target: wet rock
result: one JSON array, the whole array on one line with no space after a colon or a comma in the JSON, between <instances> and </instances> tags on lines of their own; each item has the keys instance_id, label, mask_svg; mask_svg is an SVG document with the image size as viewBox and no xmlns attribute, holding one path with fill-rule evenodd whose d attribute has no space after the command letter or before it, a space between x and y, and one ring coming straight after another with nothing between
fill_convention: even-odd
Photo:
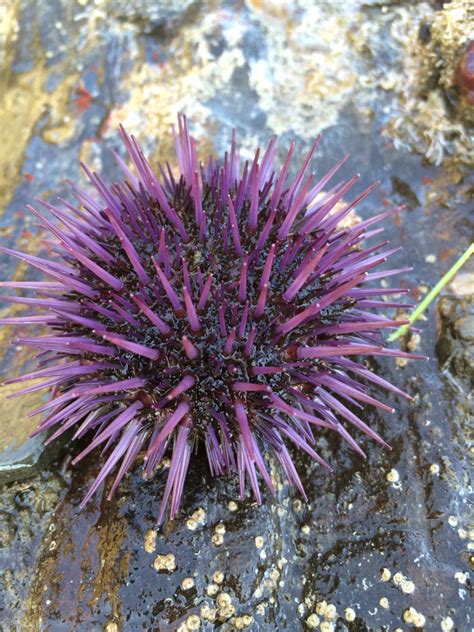
<instances>
[{"instance_id":1,"label":"wet rock","mask_svg":"<svg viewBox=\"0 0 474 632\"><path fill-rule=\"evenodd\" d=\"M50 519L51 512L57 505L68 484L58 468L53 472L44 471L25 480L0 485L0 583L2 587L0 594L0 619L5 630L18 629L19 616L15 613L22 609L26 599L36 556L46 531L52 535L55 528ZM39 629L36 627L23 627L27 631Z\"/></svg>"},{"instance_id":2,"label":"wet rock","mask_svg":"<svg viewBox=\"0 0 474 632\"><path fill-rule=\"evenodd\" d=\"M180 517L157 532L155 521L166 472L145 483L138 468L129 474L112 502L105 499L111 482L81 511L78 507L99 466L100 455L94 455L64 476L58 461L30 479L8 483L0 489L0 518L3 528L1 616L6 629L97 630L136 632L145 629L266 630L335 629L359 632L410 627L425 620L428 631L452 621L454 630L471 629L469 564L472 544L467 511L468 465L465 453L465 395L434 360L397 367L387 360L371 367L415 398L410 404L389 395L385 400L398 410L393 416L364 411L364 420L382 434L393 448L387 451L358 436L368 456L365 462L323 432L317 437L323 454L335 467L335 475L326 475L301 454L296 461L310 502L306 503L284 485L277 485L277 497L258 508L250 499L239 501L236 481L212 480L201 454L193 455ZM449 121L440 89L432 90L436 103L420 101L410 81L418 81L411 51L422 19L434 17L433 3L392 3L382 8L380 2L332 3L326 13L317 3L295 2L289 8L271 0L239 2L78 2L76 7L58 0L50 3L23 3L21 12L12 7L12 42L5 57L10 81L4 129L11 150L0 156L5 212L0 219L1 245L38 252L41 240L25 222L24 208L36 194L60 190L63 177L79 178L79 156L112 179L116 173L109 149L118 147L116 127L121 122L143 142L148 154L170 158L172 143L168 129L179 109L190 115L203 157L226 143L234 126L243 142L243 158L277 131L282 133L281 152L296 133L300 152L323 130L315 168L320 173L349 151L353 156L341 178L361 172L360 191L380 177L381 187L358 211L363 220L410 193L410 211L386 222L384 237L405 249L393 257L393 267L415 266L402 279L407 290L433 286L445 270L446 261L465 250L472 184L462 188L452 174L425 165L419 156L379 139L388 117L401 117L394 138L406 131L408 148L428 152L434 162L468 138L462 123ZM422 323L418 352L434 357L435 331L432 318ZM471 329L462 322L451 339L463 350ZM24 279L25 270L7 262L1 276ZM2 360L3 375L20 373L9 351ZM63 123L73 134L55 135ZM19 87L32 98L18 100Z\"/></svg>"},{"instance_id":3,"label":"wet rock","mask_svg":"<svg viewBox=\"0 0 474 632\"><path fill-rule=\"evenodd\" d=\"M472 42L474 38L474 9L471 0L455 0L437 8L425 4L414 21L402 10L401 14L409 19L398 32L404 41L400 42L406 49L406 55L400 60L404 67L390 87L398 93L403 104L397 116L390 118L386 131L392 138L424 154L429 161L439 165L449 156L455 156L455 162L471 167L474 147L471 133L464 134L463 125L470 127L474 124L474 107L470 85L473 79L467 64L472 59Z\"/></svg>"},{"instance_id":4,"label":"wet rock","mask_svg":"<svg viewBox=\"0 0 474 632\"><path fill-rule=\"evenodd\" d=\"M98 469L94 458L74 469L71 488L51 519L52 532L46 531L35 567L21 622L26 628L39 617L58 629L82 625L90 629L102 629L109 625L128 632L150 627L151 622L164 630L186 629L195 621L203 628L230 630L244 626L253 631L306 629L317 621L327 623L326 629L371 630L394 629L410 621L426 621L426 629L436 629L448 615L461 623L469 620L464 601L470 584L461 585L456 576L465 578L468 534L463 504L456 504L465 482L465 466L455 458L459 418L439 396L443 386L435 371L436 363L397 371L387 361L377 366L380 373L392 381L398 372L398 384L417 396L412 404L398 402L396 419L382 421L376 413L365 412L366 422L380 429L393 448L391 453L362 440L368 455L366 464L331 436L318 439L323 455L335 465L336 475L328 475L302 455L296 461L310 502L306 503L275 476L277 496L258 508L250 499L239 501L236 481L211 479L202 453L194 454L179 516L157 531L155 522L166 473L161 470L151 482L142 481L138 470L129 474L112 502L105 500L110 483L80 512L79 504ZM452 415L452 425L445 423L448 414Z\"/></svg>"},{"instance_id":5,"label":"wet rock","mask_svg":"<svg viewBox=\"0 0 474 632\"><path fill-rule=\"evenodd\" d=\"M161 25L181 15L193 4L193 0L162 0L158 1L148 0L118 0L109 6L111 15L120 19L138 23L144 26L145 30L149 32Z\"/></svg>"},{"instance_id":6,"label":"wet rock","mask_svg":"<svg viewBox=\"0 0 474 632\"><path fill-rule=\"evenodd\" d=\"M472 3L462 0L458 0L434 13L430 21L424 23L429 29L429 38L425 39L419 37L420 42L419 73L419 90L425 97L429 90L438 85L446 91L451 91L457 80L457 71L459 64L474 33L472 22L474 15Z\"/></svg>"},{"instance_id":7,"label":"wet rock","mask_svg":"<svg viewBox=\"0 0 474 632\"><path fill-rule=\"evenodd\" d=\"M437 307L437 338L436 349L440 363L452 373L453 377L474 387L474 295L462 296L444 296L440 298Z\"/></svg>"},{"instance_id":8,"label":"wet rock","mask_svg":"<svg viewBox=\"0 0 474 632\"><path fill-rule=\"evenodd\" d=\"M457 296L463 296L472 294L472 290L474 286L474 272L466 272L460 271L454 278L449 285L449 289Z\"/></svg>"},{"instance_id":9,"label":"wet rock","mask_svg":"<svg viewBox=\"0 0 474 632\"><path fill-rule=\"evenodd\" d=\"M44 396L35 392L22 397L7 399L7 395L11 395L22 387L17 386L1 386L0 397L0 484L8 481L22 479L36 474L58 451L58 446L44 447L44 436L30 437L31 433L35 430L38 424L38 417L28 417L27 413L46 402Z\"/></svg>"}]
</instances>

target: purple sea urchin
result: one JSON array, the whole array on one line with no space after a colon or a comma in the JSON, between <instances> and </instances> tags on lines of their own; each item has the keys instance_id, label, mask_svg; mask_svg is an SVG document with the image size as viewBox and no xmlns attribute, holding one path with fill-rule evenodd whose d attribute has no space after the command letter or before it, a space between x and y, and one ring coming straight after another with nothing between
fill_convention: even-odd
<instances>
[{"instance_id":1,"label":"purple sea urchin","mask_svg":"<svg viewBox=\"0 0 474 632\"><path fill-rule=\"evenodd\" d=\"M45 310L36 315L1 319L3 324L46 325L48 334L19 338L18 343L39 349L39 369L9 382L42 379L18 394L44 388L52 389L52 399L32 413L45 414L36 432L50 431L49 442L74 427L73 441L87 434L92 440L74 459L75 464L98 446L109 455L83 502L87 501L113 469L118 468L109 497L142 451L146 451L144 473L148 479L169 449L172 457L158 520L162 521L168 502L172 519L177 513L192 451L200 443L204 444L212 475L238 472L242 496L248 480L258 504L261 500L258 476L274 491L263 453L273 452L287 479L305 493L286 444L293 443L323 466L329 467L315 450L314 429L331 428L341 435L358 453L364 454L341 420L385 443L352 409L366 403L388 411L393 409L369 395L364 380L406 397L402 391L354 360L354 356L375 355L408 356L384 347L380 331L404 324L371 311L399 305L380 300L381 295L404 293L399 289L383 290L366 284L404 270L372 271L398 249L378 253L387 241L366 248L362 242L383 230L371 227L398 211L397 207L350 227L341 224L355 206L373 190L375 184L346 204L343 199L358 177L326 187L348 157L344 157L318 181L308 171L318 138L292 181L287 180L295 147L292 143L282 168L276 173L272 170L277 148L275 139L242 168L234 137L222 163L210 158L206 165L198 163L195 140L189 135L185 118L180 116L174 142L181 172L177 178L168 165L159 167L161 178L156 177L134 138L120 131L135 173L118 157L126 181L108 187L98 175L84 168L99 197L99 202L73 185L77 206L66 202L63 209L42 201L46 214L30 209L55 239L55 260L47 260L2 248L47 275L43 282L2 282L0 286L34 290L35 298L5 297L9 301Z\"/></svg>"}]
</instances>

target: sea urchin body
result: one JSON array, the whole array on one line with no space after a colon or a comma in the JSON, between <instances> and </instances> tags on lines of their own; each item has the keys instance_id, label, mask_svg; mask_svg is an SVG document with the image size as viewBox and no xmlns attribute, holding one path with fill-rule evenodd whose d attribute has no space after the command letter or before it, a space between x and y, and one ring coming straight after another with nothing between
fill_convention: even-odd
<instances>
[{"instance_id":1,"label":"sea urchin body","mask_svg":"<svg viewBox=\"0 0 474 632\"><path fill-rule=\"evenodd\" d=\"M49 387L52 399L32 413L44 415L37 432L50 431L49 441L74 428L73 440L87 435L91 442L73 459L76 463L97 447L108 456L83 502L87 501L113 469L117 471L109 496L143 451L145 477L150 477L168 452L172 455L159 516L160 522L169 503L171 519L178 510L191 455L200 443L204 445L212 475L238 473L242 496L247 481L260 504L259 477L273 491L265 454L273 452L289 482L305 493L287 446L293 444L323 466L329 467L315 450L318 429L332 428L362 454L346 423L384 443L353 410L366 403L387 411L393 409L368 394L367 381L402 395L401 391L356 361L358 355L406 355L384 347L380 331L402 324L377 313L377 309L399 305L381 300L381 295L403 293L400 289L382 290L370 282L403 270L373 271L397 249L380 252L387 242L365 247L365 241L382 231L372 227L399 210L395 208L352 226L342 223L356 205L371 192L373 185L350 202L343 201L357 178L330 185L346 157L319 179L308 173L317 140L292 181L287 177L295 147L293 143L281 169L275 172L276 140L272 140L264 152L242 166L234 137L223 162L198 163L195 140L189 135L185 117L179 117L174 140L181 173L177 177L168 165L160 166L157 178L135 140L122 129L121 136L135 171L118 158L126 180L108 187L97 174L85 170L98 195L98 200L73 186L77 206L66 202L64 209L43 202L46 213L31 210L55 239L55 258L47 260L2 248L45 274L45 282L3 282L0 286L33 289L34 298L5 297L9 302L24 303L42 311L35 315L1 320L5 324L45 325L48 334L17 338L18 343L39 349L39 369L10 382L42 378L19 394Z\"/></svg>"}]
</instances>

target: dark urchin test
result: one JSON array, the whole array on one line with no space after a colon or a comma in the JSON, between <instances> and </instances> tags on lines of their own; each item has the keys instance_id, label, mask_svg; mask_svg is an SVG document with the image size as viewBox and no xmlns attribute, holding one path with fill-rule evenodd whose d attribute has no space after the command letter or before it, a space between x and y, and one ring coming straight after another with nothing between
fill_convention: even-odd
<instances>
[{"instance_id":1,"label":"dark urchin test","mask_svg":"<svg viewBox=\"0 0 474 632\"><path fill-rule=\"evenodd\" d=\"M17 343L39 349L38 370L8 383L43 378L17 395L44 388L52 389L52 399L33 412L43 417L37 432L50 431L49 442L74 427L73 441L86 435L91 441L72 461L76 463L97 447L106 455L101 469L82 504L86 502L114 469L115 477L109 497L144 450L144 475L148 479L165 456L172 456L158 519L161 523L168 505L171 520L177 514L191 455L199 443L204 444L212 475L238 474L242 497L248 482L258 503L262 503L259 478L274 492L266 461L268 452L276 457L287 480L305 494L287 445L291 443L329 469L316 450L319 428L335 429L360 455L365 455L349 432L350 426L387 445L354 411L368 404L393 413L393 409L369 395L369 383L409 397L356 359L368 355L410 356L384 347L381 330L405 324L380 314L381 310L405 305L381 299L386 295L404 294L404 290L375 288L373 282L405 270L373 271L398 249L383 250L386 241L365 245L384 230L375 226L398 211L397 207L355 224L343 221L376 184L348 202L345 197L358 178L332 183L347 155L320 179L308 171L319 137L291 182L287 176L296 146L292 144L281 169L275 171L276 139L242 166L234 136L224 159L198 163L196 141L190 136L185 117L179 115L174 144L181 172L177 176L166 163L156 176L134 138L120 131L134 171L117 156L126 179L110 186L84 167L97 195L93 197L73 185L77 206L65 202L63 209L42 201L46 214L30 209L55 239L54 257L47 260L2 248L45 274L44 282L1 282L1 286L33 290L34 298L2 297L9 302L30 304L37 312L30 316L1 319L3 324L45 325L47 334L17 339Z\"/></svg>"}]
</instances>

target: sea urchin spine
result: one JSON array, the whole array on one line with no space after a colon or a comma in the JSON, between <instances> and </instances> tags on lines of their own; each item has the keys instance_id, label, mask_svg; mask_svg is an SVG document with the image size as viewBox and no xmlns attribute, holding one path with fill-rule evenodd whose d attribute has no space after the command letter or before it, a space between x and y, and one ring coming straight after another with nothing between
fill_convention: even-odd
<instances>
[{"instance_id":1,"label":"sea urchin spine","mask_svg":"<svg viewBox=\"0 0 474 632\"><path fill-rule=\"evenodd\" d=\"M195 140L189 134L186 119L180 115L174 137L180 173L177 177L168 164L159 166L160 178L154 173L133 136L120 129L134 172L118 157L126 180L110 186L84 166L99 200L73 186L76 203L59 208L43 201L46 213L31 210L55 239L54 260L46 260L4 248L0 249L41 271L48 279L40 282L2 282L0 286L33 290L35 298L4 297L7 301L29 305L42 311L36 315L2 319L2 324L47 326L48 334L17 338L17 343L39 349L39 370L8 382L43 379L18 394L44 388L53 390L51 400L31 413L43 416L37 432L49 431L48 443L74 427L73 441L87 434L91 442L73 459L75 464L98 446L108 455L83 505L113 470L118 469L109 497L143 450L145 477L150 477L169 449L171 461L158 519L161 523L168 503L172 519L178 510L191 455L200 442L204 445L212 475L238 473L242 496L248 481L258 503L262 502L258 476L274 491L263 453L274 453L288 481L305 493L286 444L292 443L324 467L329 467L315 450L317 428L335 429L359 454L364 454L341 421L347 422L384 445L384 441L353 411L365 403L390 412L391 408L370 395L364 381L407 396L353 358L368 355L408 356L384 347L380 331L404 324L376 313L380 308L400 306L380 299L383 294L402 294L405 290L376 288L371 282L404 270L373 271L398 249L379 252L387 242L365 247L365 240L383 231L373 226L400 210L396 207L352 226L343 223L353 208L373 190L375 184L349 202L343 201L358 177L327 186L346 160L346 156L318 181L308 171L318 138L291 183L288 176L295 146L291 146L281 169L275 173L276 139L242 166L234 136L223 162L198 163Z\"/></svg>"}]
</instances>

